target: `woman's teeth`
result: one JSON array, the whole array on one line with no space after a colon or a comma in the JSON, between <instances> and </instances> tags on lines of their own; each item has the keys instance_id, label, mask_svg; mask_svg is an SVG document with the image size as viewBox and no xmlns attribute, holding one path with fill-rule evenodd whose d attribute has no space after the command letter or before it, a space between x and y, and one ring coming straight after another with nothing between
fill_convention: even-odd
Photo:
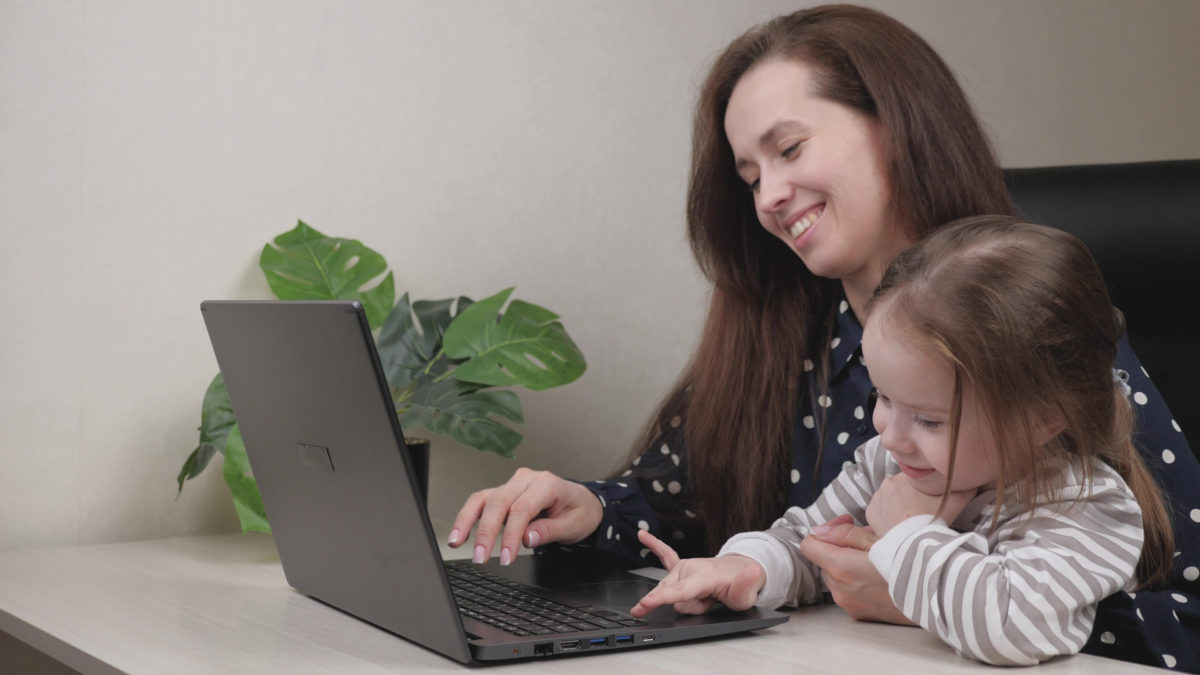
<instances>
[{"instance_id":1,"label":"woman's teeth","mask_svg":"<svg viewBox=\"0 0 1200 675\"><path fill-rule=\"evenodd\" d=\"M788 231L789 235L794 239L799 237L817 221L823 212L823 208L809 213L790 227Z\"/></svg>"}]
</instances>

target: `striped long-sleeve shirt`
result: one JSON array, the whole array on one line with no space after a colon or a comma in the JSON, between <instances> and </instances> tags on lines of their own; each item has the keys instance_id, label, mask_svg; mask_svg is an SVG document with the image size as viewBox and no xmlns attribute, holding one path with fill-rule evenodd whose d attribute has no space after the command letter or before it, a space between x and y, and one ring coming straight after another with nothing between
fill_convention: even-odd
<instances>
[{"instance_id":1,"label":"striped long-sleeve shirt","mask_svg":"<svg viewBox=\"0 0 1200 675\"><path fill-rule=\"evenodd\" d=\"M996 526L992 527L997 492L983 489L950 526L932 516L915 516L895 526L873 546L868 556L887 582L893 600L906 617L937 635L963 656L998 665L1031 665L1057 655L1077 653L1089 638L1098 602L1119 589L1131 590L1143 539L1140 508L1127 485L1112 468L1097 460L1088 483L1079 465L1063 463L1059 488L1031 508L1020 507L1010 491L1002 504ZM771 607L819 602L824 591L819 569L800 554L799 544L812 528L842 514L851 514L859 525L865 523L865 510L881 481L900 472L898 466L876 437L857 449L855 464L849 464L808 509L793 507L767 531L736 534L721 550L720 555L736 553L756 559L766 571L766 582L757 604Z\"/></svg>"}]
</instances>

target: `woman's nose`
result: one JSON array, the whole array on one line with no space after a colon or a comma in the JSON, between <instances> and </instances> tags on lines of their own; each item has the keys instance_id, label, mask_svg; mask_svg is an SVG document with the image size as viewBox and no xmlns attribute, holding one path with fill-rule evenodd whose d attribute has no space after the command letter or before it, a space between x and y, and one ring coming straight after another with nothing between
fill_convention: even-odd
<instances>
[{"instance_id":1,"label":"woman's nose","mask_svg":"<svg viewBox=\"0 0 1200 675\"><path fill-rule=\"evenodd\" d=\"M759 179L759 188L757 196L759 210L768 213L773 213L779 210L792 199L794 191L792 187L787 181L771 172L764 172Z\"/></svg>"}]
</instances>

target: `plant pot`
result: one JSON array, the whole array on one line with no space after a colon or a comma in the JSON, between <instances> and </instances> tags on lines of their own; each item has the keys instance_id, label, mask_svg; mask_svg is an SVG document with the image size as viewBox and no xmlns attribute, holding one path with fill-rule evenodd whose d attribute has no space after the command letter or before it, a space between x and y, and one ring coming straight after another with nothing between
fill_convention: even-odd
<instances>
[{"instance_id":1,"label":"plant pot","mask_svg":"<svg viewBox=\"0 0 1200 675\"><path fill-rule=\"evenodd\" d=\"M428 493L430 451L431 443L429 439L421 438L406 438L405 442L418 484L419 494L423 504L427 505Z\"/></svg>"}]
</instances>

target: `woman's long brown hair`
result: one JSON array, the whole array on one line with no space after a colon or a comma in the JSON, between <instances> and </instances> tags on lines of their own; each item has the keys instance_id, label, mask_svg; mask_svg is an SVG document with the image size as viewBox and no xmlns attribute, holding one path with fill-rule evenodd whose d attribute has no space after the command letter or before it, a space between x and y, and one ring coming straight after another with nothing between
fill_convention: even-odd
<instances>
[{"instance_id":1,"label":"woman's long brown hair","mask_svg":"<svg viewBox=\"0 0 1200 675\"><path fill-rule=\"evenodd\" d=\"M792 59L814 69L818 95L868 115L883 131L895 222L914 240L941 224L971 214L1013 212L995 155L964 94L948 67L925 41L902 24L876 10L832 4L779 17L738 37L718 56L700 90L694 121L692 159L687 206L688 235L698 264L713 285L709 311L699 345L691 361L633 449L633 457L644 453L657 435L659 420L683 407L691 497L706 528L711 551L736 532L766 527L784 511L794 418L826 386L827 348L840 282L813 276L794 253L768 234L758 223L751 195L735 172L733 155L724 132L724 115L734 86L753 66L771 59ZM815 373L804 373L806 359L815 364Z\"/></svg>"},{"instance_id":2,"label":"woman's long brown hair","mask_svg":"<svg viewBox=\"0 0 1200 675\"><path fill-rule=\"evenodd\" d=\"M1173 539L1170 521L1158 487L1133 444L1134 410L1115 380L1112 367L1125 326L1121 313L1113 308L1101 272L1083 242L1066 232L1004 216L968 217L950 224L898 256L888 268L869 305L871 313L885 312L892 327L953 365L956 381L951 426L951 457L946 486L952 481L964 385L971 387L984 418L989 421L997 442L997 518L1006 488L1011 488L1018 502L1029 509L1042 504L1062 483L1063 472L1056 469L1063 457L1077 458L1086 479L1091 477L1092 457L1110 464L1128 484L1141 507L1144 543L1136 574L1142 587L1165 584L1173 562ZM1033 431L1049 420L1063 428L1047 442L1038 445Z\"/></svg>"}]
</instances>

